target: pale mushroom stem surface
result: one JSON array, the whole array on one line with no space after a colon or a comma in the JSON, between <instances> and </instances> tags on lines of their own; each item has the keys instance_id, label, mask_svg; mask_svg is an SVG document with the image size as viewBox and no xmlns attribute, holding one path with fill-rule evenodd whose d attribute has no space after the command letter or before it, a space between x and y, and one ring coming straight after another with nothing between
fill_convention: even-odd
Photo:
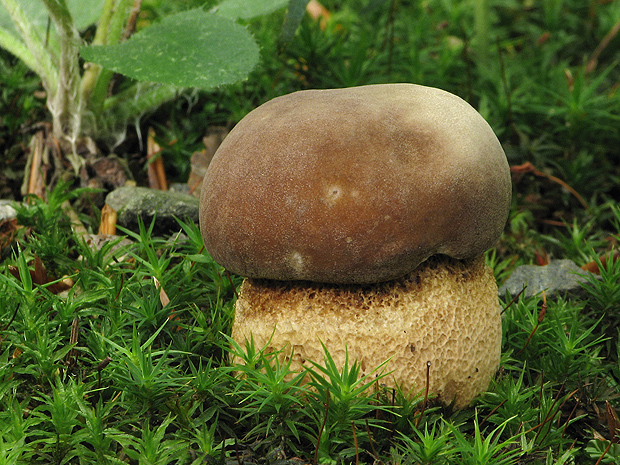
<instances>
[{"instance_id":1,"label":"pale mushroom stem surface","mask_svg":"<svg viewBox=\"0 0 620 465\"><path fill-rule=\"evenodd\" d=\"M429 391L447 404L454 402L456 407L465 407L478 393L485 390L498 367L500 358L501 328L500 308L497 299L497 287L491 269L485 265L482 257L472 260L461 261L444 257L431 259L404 278L379 284L338 286L304 282L287 282L268 280L246 279L240 290L232 336L238 343L253 338L255 345L269 352L280 351L281 363L292 357L291 369L299 371L310 365L310 360L320 363L323 359L323 343L341 369L347 352L350 360L357 360L361 365L361 375L368 374L389 358L385 370L391 372L381 381L392 387L398 385L407 393L418 394L426 389L427 362L431 362Z\"/></svg>"}]
</instances>

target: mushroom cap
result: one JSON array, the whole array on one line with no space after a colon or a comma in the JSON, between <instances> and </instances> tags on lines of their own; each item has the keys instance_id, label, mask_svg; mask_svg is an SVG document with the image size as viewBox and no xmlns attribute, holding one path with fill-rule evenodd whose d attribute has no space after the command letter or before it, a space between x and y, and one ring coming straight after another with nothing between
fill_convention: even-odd
<instances>
[{"instance_id":1,"label":"mushroom cap","mask_svg":"<svg viewBox=\"0 0 620 465\"><path fill-rule=\"evenodd\" d=\"M282 351L277 355L283 364L291 357L291 370L298 372L311 365L309 361L320 363L323 359L323 343L339 368L343 367L347 353L350 361L356 360L360 365L360 376L366 375L390 358L385 370L388 375L380 381L392 387L399 386L407 393L417 394L425 391L427 380L427 362L430 362L428 390L446 404L454 403L457 408L465 407L474 397L487 388L499 365L502 335L500 309L493 271L485 265L483 255L470 260L460 261L445 257L433 257L405 277L387 282L368 285L336 285L317 283L246 279L240 289L231 337L241 345L252 337L257 349L265 347L266 352Z\"/></svg>"},{"instance_id":2,"label":"mushroom cap","mask_svg":"<svg viewBox=\"0 0 620 465\"><path fill-rule=\"evenodd\" d=\"M443 90L411 84L384 84L342 89L300 91L274 99L258 107L240 121L221 144L206 173L201 192L200 223L206 248L215 260L230 271L246 277L282 280L304 280L329 283L372 283L403 277L431 255L445 254L455 258L468 258L482 253L496 242L506 222L512 193L509 166L500 144L484 118L462 99Z\"/></svg>"}]
</instances>

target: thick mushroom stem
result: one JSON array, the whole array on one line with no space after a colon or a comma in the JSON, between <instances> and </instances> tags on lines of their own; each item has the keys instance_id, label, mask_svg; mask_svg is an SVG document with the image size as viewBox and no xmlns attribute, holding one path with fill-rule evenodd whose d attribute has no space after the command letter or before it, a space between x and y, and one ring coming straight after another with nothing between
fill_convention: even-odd
<instances>
[{"instance_id":1,"label":"thick mushroom stem","mask_svg":"<svg viewBox=\"0 0 620 465\"><path fill-rule=\"evenodd\" d=\"M466 406L478 394L486 389L499 365L502 331L496 283L491 269L485 265L483 257L464 261L443 257L433 257L403 279L369 285L337 285L303 282L286 282L256 279L246 279L240 290L232 336L240 344L252 337L258 348L269 344L268 351L283 350L279 357L293 357L292 368L300 371L310 360L319 363L323 360L322 341L340 368L344 363L346 349L351 360L356 359L361 363L361 375L367 374L386 360L391 359L385 369L392 372L382 380L390 386L400 386L407 392L424 392L427 381L427 363L430 362L429 391L446 404L453 402L457 408Z\"/></svg>"}]
</instances>

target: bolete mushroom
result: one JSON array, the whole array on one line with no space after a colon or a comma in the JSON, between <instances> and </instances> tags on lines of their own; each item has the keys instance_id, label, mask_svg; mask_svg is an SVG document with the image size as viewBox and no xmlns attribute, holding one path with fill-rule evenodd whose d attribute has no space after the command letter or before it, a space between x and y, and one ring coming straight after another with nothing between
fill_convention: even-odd
<instances>
[{"instance_id":1,"label":"bolete mushroom","mask_svg":"<svg viewBox=\"0 0 620 465\"><path fill-rule=\"evenodd\" d=\"M255 343L293 357L293 367L301 368L309 360L322 362L322 342L341 366L346 354L360 362L363 375L390 358L387 369L393 371L381 381L414 392L425 390L429 365L429 388L441 401L463 407L487 387L500 362L501 322L494 273L484 263L483 252L496 242L507 220L511 195L509 167L500 143L483 117L461 98L439 89L410 84L385 84L343 89L301 91L273 99L250 112L226 137L208 168L201 192L200 222L205 245L212 257L229 271L246 277L239 294L232 337L242 343L252 335Z\"/></svg>"}]
</instances>

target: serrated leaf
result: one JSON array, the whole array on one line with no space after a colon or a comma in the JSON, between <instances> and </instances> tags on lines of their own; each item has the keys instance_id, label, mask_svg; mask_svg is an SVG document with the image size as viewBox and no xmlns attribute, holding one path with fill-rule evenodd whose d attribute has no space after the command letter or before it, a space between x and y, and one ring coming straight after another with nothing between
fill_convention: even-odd
<instances>
[{"instance_id":1,"label":"serrated leaf","mask_svg":"<svg viewBox=\"0 0 620 465\"><path fill-rule=\"evenodd\" d=\"M286 6L289 0L224 0L214 10L218 15L232 19L250 19L259 16L271 13Z\"/></svg>"},{"instance_id":2,"label":"serrated leaf","mask_svg":"<svg viewBox=\"0 0 620 465\"><path fill-rule=\"evenodd\" d=\"M142 30L125 42L115 45L82 47L80 53L83 58L111 70L138 80L163 83L184 87L211 88L243 79L258 62L259 49L251 35L245 28L229 19L202 10L196 9L168 16L158 23Z\"/></svg>"}]
</instances>

